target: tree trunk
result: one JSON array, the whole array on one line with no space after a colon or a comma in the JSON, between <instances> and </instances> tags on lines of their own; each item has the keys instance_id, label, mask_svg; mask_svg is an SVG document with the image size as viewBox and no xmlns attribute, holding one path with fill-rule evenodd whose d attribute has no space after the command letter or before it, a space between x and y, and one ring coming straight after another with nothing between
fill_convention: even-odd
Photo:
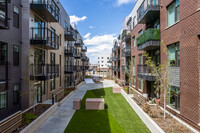
<instances>
[{"instance_id":1,"label":"tree trunk","mask_svg":"<svg viewBox=\"0 0 200 133\"><path fill-rule=\"evenodd\" d=\"M166 93L164 89L164 121L166 118Z\"/></svg>"}]
</instances>

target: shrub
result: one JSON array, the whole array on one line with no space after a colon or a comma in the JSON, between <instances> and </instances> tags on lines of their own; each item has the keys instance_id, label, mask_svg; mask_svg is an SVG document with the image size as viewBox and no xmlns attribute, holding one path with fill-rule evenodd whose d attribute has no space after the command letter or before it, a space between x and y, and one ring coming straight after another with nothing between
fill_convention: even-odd
<instances>
[{"instance_id":1,"label":"shrub","mask_svg":"<svg viewBox=\"0 0 200 133\"><path fill-rule=\"evenodd\" d=\"M24 124L28 125L29 124L38 117L38 116L33 113L29 112L25 113L22 115L22 124Z\"/></svg>"}]
</instances>

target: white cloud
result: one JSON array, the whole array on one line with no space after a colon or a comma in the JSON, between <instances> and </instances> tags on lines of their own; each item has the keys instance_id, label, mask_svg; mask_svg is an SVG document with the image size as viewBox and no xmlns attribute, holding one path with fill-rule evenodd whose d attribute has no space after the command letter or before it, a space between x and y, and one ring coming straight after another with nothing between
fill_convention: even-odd
<instances>
[{"instance_id":1,"label":"white cloud","mask_svg":"<svg viewBox=\"0 0 200 133\"><path fill-rule=\"evenodd\" d=\"M88 18L86 16L80 17L78 17L74 15L73 15L71 16L70 17L70 22L73 23L77 24L78 22L83 21Z\"/></svg>"},{"instance_id":2,"label":"white cloud","mask_svg":"<svg viewBox=\"0 0 200 133\"><path fill-rule=\"evenodd\" d=\"M90 29L96 28L93 26L89 26Z\"/></svg>"},{"instance_id":3,"label":"white cloud","mask_svg":"<svg viewBox=\"0 0 200 133\"><path fill-rule=\"evenodd\" d=\"M116 5L119 6L123 5L124 4L133 3L137 0L117 0Z\"/></svg>"},{"instance_id":4,"label":"white cloud","mask_svg":"<svg viewBox=\"0 0 200 133\"><path fill-rule=\"evenodd\" d=\"M111 52L113 45L113 41L116 37L116 35L114 34L106 34L108 35L97 36L91 37L93 38L88 38L85 40L84 41L85 45L87 45L88 49L87 54L90 59L90 62L93 63L97 63L97 58L99 54L111 54Z\"/></svg>"},{"instance_id":5,"label":"white cloud","mask_svg":"<svg viewBox=\"0 0 200 133\"><path fill-rule=\"evenodd\" d=\"M88 39L90 37L91 33L87 33L83 38Z\"/></svg>"}]
</instances>

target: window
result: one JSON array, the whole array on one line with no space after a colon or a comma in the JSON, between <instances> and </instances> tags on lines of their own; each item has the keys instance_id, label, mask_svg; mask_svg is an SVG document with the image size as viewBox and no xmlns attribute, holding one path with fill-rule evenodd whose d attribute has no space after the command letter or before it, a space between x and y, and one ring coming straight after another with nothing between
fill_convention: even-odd
<instances>
[{"instance_id":1,"label":"window","mask_svg":"<svg viewBox=\"0 0 200 133\"><path fill-rule=\"evenodd\" d=\"M175 109L180 110L180 88L178 87L171 86L168 97L168 105Z\"/></svg>"},{"instance_id":2,"label":"window","mask_svg":"<svg viewBox=\"0 0 200 133\"><path fill-rule=\"evenodd\" d=\"M139 89L143 91L143 79L139 78Z\"/></svg>"},{"instance_id":3,"label":"window","mask_svg":"<svg viewBox=\"0 0 200 133\"><path fill-rule=\"evenodd\" d=\"M19 84L15 84L13 90L13 103L15 104L19 104Z\"/></svg>"},{"instance_id":4,"label":"window","mask_svg":"<svg viewBox=\"0 0 200 133\"><path fill-rule=\"evenodd\" d=\"M45 81L41 81L42 91L42 95L45 95L46 91L45 90Z\"/></svg>"},{"instance_id":5,"label":"window","mask_svg":"<svg viewBox=\"0 0 200 133\"><path fill-rule=\"evenodd\" d=\"M6 63L7 59L7 45L2 43L0 43L0 65L4 65Z\"/></svg>"},{"instance_id":6,"label":"window","mask_svg":"<svg viewBox=\"0 0 200 133\"><path fill-rule=\"evenodd\" d=\"M101 62L104 63L104 61Z\"/></svg>"},{"instance_id":7,"label":"window","mask_svg":"<svg viewBox=\"0 0 200 133\"><path fill-rule=\"evenodd\" d=\"M136 23L136 21L135 23L136 17L134 17L133 20L133 27L135 27Z\"/></svg>"},{"instance_id":8,"label":"window","mask_svg":"<svg viewBox=\"0 0 200 133\"><path fill-rule=\"evenodd\" d=\"M133 67L135 67L135 55L133 58Z\"/></svg>"},{"instance_id":9,"label":"window","mask_svg":"<svg viewBox=\"0 0 200 133\"><path fill-rule=\"evenodd\" d=\"M51 91L54 91L55 89L55 79L51 79L50 83L51 85Z\"/></svg>"},{"instance_id":10,"label":"window","mask_svg":"<svg viewBox=\"0 0 200 133\"><path fill-rule=\"evenodd\" d=\"M59 37L60 41L60 47L62 44L62 37L61 33Z\"/></svg>"},{"instance_id":11,"label":"window","mask_svg":"<svg viewBox=\"0 0 200 133\"><path fill-rule=\"evenodd\" d=\"M109 60L109 57L106 58Z\"/></svg>"},{"instance_id":12,"label":"window","mask_svg":"<svg viewBox=\"0 0 200 133\"><path fill-rule=\"evenodd\" d=\"M168 12L168 26L170 26L174 24L175 22L179 21L179 14L180 16L179 7L179 2L180 4L179 0L176 0L170 4L167 8Z\"/></svg>"},{"instance_id":13,"label":"window","mask_svg":"<svg viewBox=\"0 0 200 133\"><path fill-rule=\"evenodd\" d=\"M133 48L135 48L135 43L136 45L135 40L135 36L132 38L133 42Z\"/></svg>"},{"instance_id":14,"label":"window","mask_svg":"<svg viewBox=\"0 0 200 133\"><path fill-rule=\"evenodd\" d=\"M14 45L13 48L13 65L15 66L19 66L19 46L18 45Z\"/></svg>"},{"instance_id":15,"label":"window","mask_svg":"<svg viewBox=\"0 0 200 133\"><path fill-rule=\"evenodd\" d=\"M135 87L136 83L136 78L134 74L133 79L133 84Z\"/></svg>"},{"instance_id":16,"label":"window","mask_svg":"<svg viewBox=\"0 0 200 133\"><path fill-rule=\"evenodd\" d=\"M170 66L175 66L180 67L180 48L179 43L174 43L176 44L169 45L168 48L169 63Z\"/></svg>"},{"instance_id":17,"label":"window","mask_svg":"<svg viewBox=\"0 0 200 133\"><path fill-rule=\"evenodd\" d=\"M142 65L143 63L143 57L141 53L139 56L139 64Z\"/></svg>"},{"instance_id":18,"label":"window","mask_svg":"<svg viewBox=\"0 0 200 133\"><path fill-rule=\"evenodd\" d=\"M104 58L103 56L102 59Z\"/></svg>"},{"instance_id":19,"label":"window","mask_svg":"<svg viewBox=\"0 0 200 133\"><path fill-rule=\"evenodd\" d=\"M55 64L55 53L51 53L51 63L52 65Z\"/></svg>"},{"instance_id":20,"label":"window","mask_svg":"<svg viewBox=\"0 0 200 133\"><path fill-rule=\"evenodd\" d=\"M52 28L50 28L50 39L51 43L55 43L56 42L55 37L55 30Z\"/></svg>"},{"instance_id":21,"label":"window","mask_svg":"<svg viewBox=\"0 0 200 133\"><path fill-rule=\"evenodd\" d=\"M139 32L139 36L143 34L143 30L140 30Z\"/></svg>"},{"instance_id":22,"label":"window","mask_svg":"<svg viewBox=\"0 0 200 133\"><path fill-rule=\"evenodd\" d=\"M0 110L5 110L7 105L7 92L5 90L4 92L0 92Z\"/></svg>"},{"instance_id":23,"label":"window","mask_svg":"<svg viewBox=\"0 0 200 133\"><path fill-rule=\"evenodd\" d=\"M19 11L18 7L14 6L13 11L13 26L19 28Z\"/></svg>"}]
</instances>

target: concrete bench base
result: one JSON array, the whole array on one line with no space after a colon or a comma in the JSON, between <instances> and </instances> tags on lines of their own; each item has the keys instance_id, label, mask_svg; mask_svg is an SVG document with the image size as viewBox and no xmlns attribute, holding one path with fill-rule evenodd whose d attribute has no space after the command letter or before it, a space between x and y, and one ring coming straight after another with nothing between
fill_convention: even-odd
<instances>
[{"instance_id":1,"label":"concrete bench base","mask_svg":"<svg viewBox=\"0 0 200 133\"><path fill-rule=\"evenodd\" d=\"M123 88L119 87L113 87L113 93L121 93L121 89Z\"/></svg>"},{"instance_id":2,"label":"concrete bench base","mask_svg":"<svg viewBox=\"0 0 200 133\"><path fill-rule=\"evenodd\" d=\"M79 98L77 98L73 100L73 109L75 110L79 110L81 106L81 99Z\"/></svg>"},{"instance_id":3,"label":"concrete bench base","mask_svg":"<svg viewBox=\"0 0 200 133\"><path fill-rule=\"evenodd\" d=\"M86 110L104 110L104 98L87 98L86 101Z\"/></svg>"}]
</instances>

